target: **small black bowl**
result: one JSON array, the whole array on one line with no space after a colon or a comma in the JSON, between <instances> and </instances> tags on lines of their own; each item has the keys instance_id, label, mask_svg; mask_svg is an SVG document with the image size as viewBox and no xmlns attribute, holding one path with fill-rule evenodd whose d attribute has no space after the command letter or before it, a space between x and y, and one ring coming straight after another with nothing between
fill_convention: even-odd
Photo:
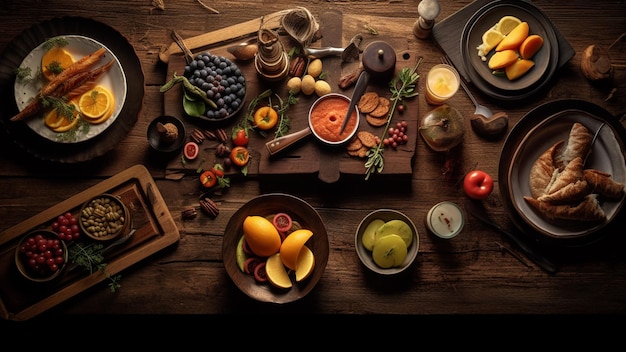
<instances>
[{"instance_id":1,"label":"small black bowl","mask_svg":"<svg viewBox=\"0 0 626 352\"><path fill-rule=\"evenodd\" d=\"M167 153L178 151L184 144L186 137L186 130L182 121L175 117L167 115L157 117L148 125L147 136L150 146L157 151ZM167 143L163 141L160 133L157 128L157 123L163 123L161 124L172 123L178 128L178 136L173 142Z\"/></svg>"}]
</instances>

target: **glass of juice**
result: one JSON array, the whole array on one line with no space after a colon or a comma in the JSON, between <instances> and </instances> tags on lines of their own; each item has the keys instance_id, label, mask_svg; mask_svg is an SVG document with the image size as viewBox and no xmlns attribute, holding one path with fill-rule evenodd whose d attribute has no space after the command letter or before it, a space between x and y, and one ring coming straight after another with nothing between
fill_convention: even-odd
<instances>
[{"instance_id":1,"label":"glass of juice","mask_svg":"<svg viewBox=\"0 0 626 352\"><path fill-rule=\"evenodd\" d=\"M431 68L427 75L426 86L426 93L425 97L427 102L432 105L441 105L456 93L460 84L460 78L456 69L450 65L444 64L437 64Z\"/></svg>"}]
</instances>

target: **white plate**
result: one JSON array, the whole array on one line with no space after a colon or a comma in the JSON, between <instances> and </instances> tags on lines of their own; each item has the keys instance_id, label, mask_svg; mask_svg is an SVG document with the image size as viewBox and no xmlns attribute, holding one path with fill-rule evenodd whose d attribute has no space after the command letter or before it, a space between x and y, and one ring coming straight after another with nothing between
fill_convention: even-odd
<instances>
[{"instance_id":1,"label":"white plate","mask_svg":"<svg viewBox=\"0 0 626 352\"><path fill-rule=\"evenodd\" d=\"M26 124L35 132L50 141L62 143L76 143L88 140L99 135L115 122L124 105L127 93L127 84L125 75L119 61L112 51L96 40L81 35L62 35L70 43L65 48L77 60L103 47L106 49L106 53L100 61L90 69L96 68L114 60L112 67L99 79L98 83L112 91L115 96L115 108L111 118L100 124L91 124L87 132L80 131L72 138L60 138L62 134L53 131L45 125L41 114L25 119ZM20 111L24 109L32 98L37 95L43 83L39 78L25 84L16 81L14 87L16 104ZM33 74L40 72L41 58L45 52L44 43L42 43L28 54L21 63L20 68L30 67Z\"/></svg>"},{"instance_id":2,"label":"white plate","mask_svg":"<svg viewBox=\"0 0 626 352\"><path fill-rule=\"evenodd\" d=\"M607 201L600 199L602 207L607 217L606 221L602 223L593 223L573 221L563 221L556 223L550 223L540 216L522 197L531 195L529 181L529 176L532 166L538 157L560 139L566 141L572 126L576 122L583 124L593 135L605 120L585 111L574 109L567 109L550 116L531 129L520 142L512 157L512 162L508 170L509 195L514 207L525 222L538 231L551 237L562 238L568 238L584 236L595 232L609 223L618 214L625 198L618 201ZM615 182L626 183L626 167L618 137L610 124L606 123L602 128L595 142L585 167L609 173Z\"/></svg>"}]
</instances>

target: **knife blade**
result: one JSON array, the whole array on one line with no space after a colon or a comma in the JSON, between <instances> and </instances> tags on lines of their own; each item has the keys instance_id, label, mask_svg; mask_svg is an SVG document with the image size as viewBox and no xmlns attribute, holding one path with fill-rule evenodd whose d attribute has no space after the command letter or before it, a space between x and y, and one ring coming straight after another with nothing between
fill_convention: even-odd
<instances>
[{"instance_id":1,"label":"knife blade","mask_svg":"<svg viewBox=\"0 0 626 352\"><path fill-rule=\"evenodd\" d=\"M366 89L369 81L369 73L365 70L360 74L353 92L347 112L346 117L345 117L340 130L340 135L343 134L348 122L350 119L355 107Z\"/></svg>"},{"instance_id":2,"label":"knife blade","mask_svg":"<svg viewBox=\"0 0 626 352\"><path fill-rule=\"evenodd\" d=\"M489 218L484 207L471 200L467 199L465 205L465 207L468 212L485 224L505 235L512 241L525 253L528 258L545 271L551 274L557 273L557 266L537 249L524 241L516 235L497 224Z\"/></svg>"}]
</instances>

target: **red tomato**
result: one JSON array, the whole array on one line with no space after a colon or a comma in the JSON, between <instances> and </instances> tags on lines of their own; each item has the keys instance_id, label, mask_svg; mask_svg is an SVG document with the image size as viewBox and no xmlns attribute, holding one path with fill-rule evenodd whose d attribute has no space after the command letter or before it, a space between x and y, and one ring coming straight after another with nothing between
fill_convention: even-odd
<instances>
[{"instance_id":1,"label":"red tomato","mask_svg":"<svg viewBox=\"0 0 626 352\"><path fill-rule=\"evenodd\" d=\"M218 163L213 166L211 170L217 177L224 177L225 173L224 167L220 164Z\"/></svg>"},{"instance_id":2,"label":"red tomato","mask_svg":"<svg viewBox=\"0 0 626 352\"><path fill-rule=\"evenodd\" d=\"M250 157L249 152L244 146L235 146L232 150L230 156L231 161L237 166L241 167L245 166L248 162Z\"/></svg>"},{"instance_id":3,"label":"red tomato","mask_svg":"<svg viewBox=\"0 0 626 352\"><path fill-rule=\"evenodd\" d=\"M233 130L232 137L231 136L234 145L237 146L247 146L249 139L247 132L242 128L237 128Z\"/></svg>"},{"instance_id":4,"label":"red tomato","mask_svg":"<svg viewBox=\"0 0 626 352\"><path fill-rule=\"evenodd\" d=\"M205 170L207 171L202 172L200 176L200 181L204 188L210 188L216 185L217 181L217 178L215 174L210 170Z\"/></svg>"},{"instance_id":5,"label":"red tomato","mask_svg":"<svg viewBox=\"0 0 626 352\"><path fill-rule=\"evenodd\" d=\"M490 195L492 191L494 186L494 182L491 176L485 172L480 170L475 170L470 172L466 175L464 179L463 186L464 190L468 197L479 200L485 198Z\"/></svg>"}]
</instances>

